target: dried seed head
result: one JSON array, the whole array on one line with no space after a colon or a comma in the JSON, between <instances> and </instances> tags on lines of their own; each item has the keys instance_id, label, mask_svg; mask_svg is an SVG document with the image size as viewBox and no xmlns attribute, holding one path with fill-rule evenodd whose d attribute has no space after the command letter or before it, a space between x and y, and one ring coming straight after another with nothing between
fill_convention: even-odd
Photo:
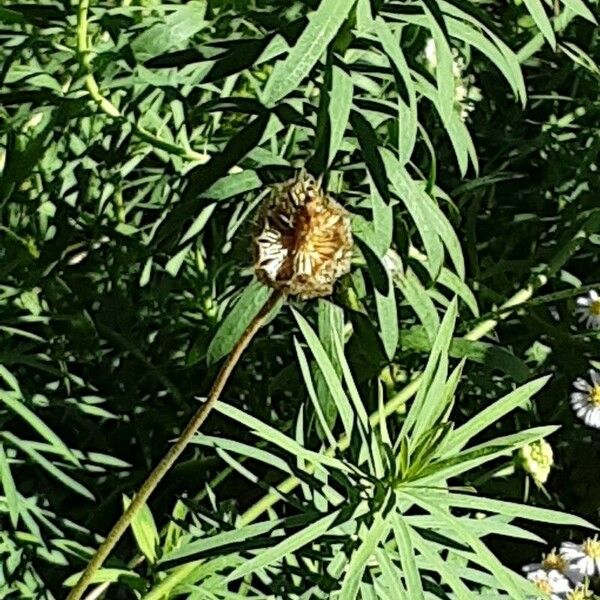
<instances>
[{"instance_id":1,"label":"dried seed head","mask_svg":"<svg viewBox=\"0 0 600 600\"><path fill-rule=\"evenodd\" d=\"M305 299L332 294L334 281L350 270L353 243L348 212L339 204L323 192L318 181L311 176L301 172L298 177L274 187L260 210L253 242L256 274L259 279L272 287Z\"/></svg>"}]
</instances>

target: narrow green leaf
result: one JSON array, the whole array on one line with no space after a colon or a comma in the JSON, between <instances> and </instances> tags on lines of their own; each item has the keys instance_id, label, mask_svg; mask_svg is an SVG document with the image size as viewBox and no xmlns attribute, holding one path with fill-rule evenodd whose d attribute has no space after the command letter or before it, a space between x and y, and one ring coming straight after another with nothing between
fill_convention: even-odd
<instances>
[{"instance_id":1,"label":"narrow green leaf","mask_svg":"<svg viewBox=\"0 0 600 600\"><path fill-rule=\"evenodd\" d=\"M442 509L434 503L429 501L420 494L410 495L416 503L436 517L441 520L445 528L456 531L464 543L467 543L480 558L480 564L486 568L498 581L503 586L503 590L509 592L512 596L516 598L520 597L522 590L514 582L512 576L493 554L465 524L463 520L451 516L448 511Z\"/></svg>"},{"instance_id":2,"label":"narrow green leaf","mask_svg":"<svg viewBox=\"0 0 600 600\"><path fill-rule=\"evenodd\" d=\"M536 24L546 39L554 50L556 47L556 39L552 24L545 10L541 0L523 0L524 3Z\"/></svg>"},{"instance_id":3,"label":"narrow green leaf","mask_svg":"<svg viewBox=\"0 0 600 600\"><path fill-rule=\"evenodd\" d=\"M341 378L342 370L337 357L334 342L335 337L343 338L344 322L344 316L343 309L331 302L324 299L318 299L318 335L323 347L330 359L337 375ZM334 428L338 414L337 407L323 374L317 365L313 364L311 371L315 382L317 398L322 410L324 419L330 430Z\"/></svg>"},{"instance_id":4,"label":"narrow green leaf","mask_svg":"<svg viewBox=\"0 0 600 600\"><path fill-rule=\"evenodd\" d=\"M455 81L453 70L453 60L452 51L448 40L444 32L447 27L445 23L440 23L430 9L426 2L421 2L427 19L427 23L435 43L436 53L436 76L440 107L440 115L446 125L449 123L454 112ZM439 14L438 17L444 19L443 15Z\"/></svg>"},{"instance_id":5,"label":"narrow green leaf","mask_svg":"<svg viewBox=\"0 0 600 600\"><path fill-rule=\"evenodd\" d=\"M598 24L597 20L594 15L589 8L588 8L583 0L561 0L564 5L574 12L580 16L597 25Z\"/></svg>"},{"instance_id":6,"label":"narrow green leaf","mask_svg":"<svg viewBox=\"0 0 600 600\"><path fill-rule=\"evenodd\" d=\"M511 87L516 97L521 100L524 106L527 96L522 70L516 55L503 41L484 25L473 17L445 0L441 0L444 11L459 18L446 17L446 21L449 31L452 36L462 40L488 57L492 63L505 78Z\"/></svg>"},{"instance_id":7,"label":"narrow green leaf","mask_svg":"<svg viewBox=\"0 0 600 600\"><path fill-rule=\"evenodd\" d=\"M286 539L270 548L263 550L255 557L247 561L242 565L236 568L231 574L226 577L226 582L234 581L267 566L280 563L284 559L293 552L317 539L326 533L331 527L339 516L339 510L333 513L325 516L298 532L290 536Z\"/></svg>"},{"instance_id":8,"label":"narrow green leaf","mask_svg":"<svg viewBox=\"0 0 600 600\"><path fill-rule=\"evenodd\" d=\"M170 561L189 557L199 553L217 549L223 546L233 544L241 544L250 539L267 534L280 525L282 521L279 519L274 519L269 521L248 525L238 529L234 529L198 539L191 538L182 542L179 547L162 557L159 562L164 563Z\"/></svg>"},{"instance_id":9,"label":"narrow green leaf","mask_svg":"<svg viewBox=\"0 0 600 600\"><path fill-rule=\"evenodd\" d=\"M532 506L524 504L493 499L486 497L455 493L441 493L430 489L428 499L437 504L442 504L459 508L465 508L479 511L496 513L505 517L510 517L567 526L580 527L595 530L599 530L596 526L582 518L559 511Z\"/></svg>"},{"instance_id":10,"label":"narrow green leaf","mask_svg":"<svg viewBox=\"0 0 600 600\"><path fill-rule=\"evenodd\" d=\"M291 49L286 59L276 64L266 86L264 97L265 105L273 105L299 86L301 82L308 74L323 54L350 12L356 0L322 0L316 11L310 15L308 25L304 30L297 42Z\"/></svg>"},{"instance_id":11,"label":"narrow green leaf","mask_svg":"<svg viewBox=\"0 0 600 600\"><path fill-rule=\"evenodd\" d=\"M407 593L402 582L402 571L392 562L391 554L381 548L377 548L374 553L378 564L381 570L381 584L385 586L385 589L378 589L379 598L386 600L410 600L411 598ZM413 597L413 600L419 600ZM376 585L380 582L376 581Z\"/></svg>"},{"instance_id":12,"label":"narrow green leaf","mask_svg":"<svg viewBox=\"0 0 600 600\"><path fill-rule=\"evenodd\" d=\"M159 536L153 516L147 504L144 504L136 514L131 522L131 528L135 539L139 549L149 562L151 564L155 564L157 557L157 548L159 541ZM127 510L131 501L126 495L123 495L123 500L124 510Z\"/></svg>"},{"instance_id":13,"label":"narrow green leaf","mask_svg":"<svg viewBox=\"0 0 600 600\"><path fill-rule=\"evenodd\" d=\"M422 585L421 578L417 565L409 527L401 515L397 513L393 515L392 522L394 534L398 549L404 577L405 584L410 600L424 600L424 593Z\"/></svg>"},{"instance_id":14,"label":"narrow green leaf","mask_svg":"<svg viewBox=\"0 0 600 600\"><path fill-rule=\"evenodd\" d=\"M292 470L287 462L278 456L268 451L255 446L220 437L206 435L198 432L194 437L191 442L199 445L227 450L235 453L269 465L288 474L292 474Z\"/></svg>"},{"instance_id":15,"label":"narrow green leaf","mask_svg":"<svg viewBox=\"0 0 600 600\"><path fill-rule=\"evenodd\" d=\"M79 460L60 438L47 426L45 422L29 409L23 402L17 393L4 391L0 390L0 400L23 419L59 452L61 456L68 460L75 465L80 465Z\"/></svg>"},{"instance_id":16,"label":"narrow green leaf","mask_svg":"<svg viewBox=\"0 0 600 600\"><path fill-rule=\"evenodd\" d=\"M245 562L246 559L237 554L229 554L212 560L202 559L185 563L169 572L169 574L150 590L147 594L142 597L142 600L165 600L172 597L171 592L180 585L185 584L193 584L213 576L217 575L226 569L233 568L240 564Z\"/></svg>"},{"instance_id":17,"label":"narrow green leaf","mask_svg":"<svg viewBox=\"0 0 600 600\"><path fill-rule=\"evenodd\" d=\"M201 195L201 197L217 201L222 201L243 193L256 189L262 185L262 181L254 170L245 170L239 173L234 173L227 175L212 185L205 191Z\"/></svg>"},{"instance_id":18,"label":"narrow green leaf","mask_svg":"<svg viewBox=\"0 0 600 600\"><path fill-rule=\"evenodd\" d=\"M437 281L440 284L449 289L456 295L463 300L474 316L479 317L479 310L475 296L467 284L453 272L446 268L442 268Z\"/></svg>"},{"instance_id":19,"label":"narrow green leaf","mask_svg":"<svg viewBox=\"0 0 600 600\"><path fill-rule=\"evenodd\" d=\"M353 100L353 85L351 76L339 67L334 65L332 69L332 75L330 101L329 108L329 116L331 127L328 165L332 164L339 149L340 149L348 122Z\"/></svg>"},{"instance_id":20,"label":"narrow green leaf","mask_svg":"<svg viewBox=\"0 0 600 600\"><path fill-rule=\"evenodd\" d=\"M207 363L213 364L231 351L236 343L252 320L260 312L273 290L254 279L242 293L237 301L229 311L221 323L207 350Z\"/></svg>"},{"instance_id":21,"label":"narrow green leaf","mask_svg":"<svg viewBox=\"0 0 600 600\"><path fill-rule=\"evenodd\" d=\"M401 437L407 435L412 428L411 440L414 442L418 441L419 436L434 426L436 420L442 413L445 407L442 403L446 400L442 392L446 381L448 362L448 351L454 328L457 312L456 299L449 306L442 322L425 369L422 382L402 428Z\"/></svg>"},{"instance_id":22,"label":"narrow green leaf","mask_svg":"<svg viewBox=\"0 0 600 600\"><path fill-rule=\"evenodd\" d=\"M375 288L375 296L377 312L380 329L380 333L386 354L388 359L392 360L395 354L399 338L399 330L397 308L394 286L391 275L387 271L388 279L388 293L385 295Z\"/></svg>"},{"instance_id":23,"label":"narrow green leaf","mask_svg":"<svg viewBox=\"0 0 600 600\"><path fill-rule=\"evenodd\" d=\"M137 574L133 571L129 571L124 569L108 568L101 568L95 573L90 582L91 583L108 583L121 582L129 584L132 587L142 587L144 584L144 580ZM63 583L64 586L71 587L75 585L81 576L81 573L77 573L67 578Z\"/></svg>"},{"instance_id":24,"label":"narrow green leaf","mask_svg":"<svg viewBox=\"0 0 600 600\"><path fill-rule=\"evenodd\" d=\"M15 529L17 527L19 515L19 505L18 494L10 468L8 460L6 456L3 444L0 442L0 482L4 491L6 502L9 512L11 523Z\"/></svg>"},{"instance_id":25,"label":"narrow green leaf","mask_svg":"<svg viewBox=\"0 0 600 600\"><path fill-rule=\"evenodd\" d=\"M204 20L207 4L205 0L193 0L178 7L166 18L164 23L158 23L142 32L132 41L131 46L138 60L143 61L163 53L170 49L180 47L208 23Z\"/></svg>"},{"instance_id":26,"label":"narrow green leaf","mask_svg":"<svg viewBox=\"0 0 600 600\"><path fill-rule=\"evenodd\" d=\"M192 224L180 240L179 244L184 244L202 231L208 222L216 207L216 203L211 203L203 208L198 215ZM167 265L166 271L172 274Z\"/></svg>"},{"instance_id":27,"label":"narrow green leaf","mask_svg":"<svg viewBox=\"0 0 600 600\"><path fill-rule=\"evenodd\" d=\"M456 600L473 600L473 595L463 582L456 574L451 565L441 558L437 551L433 549L428 541L423 538L412 528L410 531L412 541L415 546L428 564L430 568L438 572L442 579L452 590L456 596Z\"/></svg>"},{"instance_id":28,"label":"narrow green leaf","mask_svg":"<svg viewBox=\"0 0 600 600\"><path fill-rule=\"evenodd\" d=\"M4 365L0 364L0 376L12 389L15 393L21 394L20 387L16 378Z\"/></svg>"},{"instance_id":29,"label":"narrow green leaf","mask_svg":"<svg viewBox=\"0 0 600 600\"><path fill-rule=\"evenodd\" d=\"M545 385L549 378L548 376L536 379L518 388L478 413L466 423L451 433L442 444L438 452L438 456L449 456L455 454L466 445L473 436L500 420L504 416L516 408L522 406Z\"/></svg>"},{"instance_id":30,"label":"narrow green leaf","mask_svg":"<svg viewBox=\"0 0 600 600\"><path fill-rule=\"evenodd\" d=\"M21 440L9 432L2 432L2 436L9 442L27 454L32 460L38 464L59 481L77 493L91 500L95 500L93 494L82 485L62 471L51 462L32 448L26 440Z\"/></svg>"},{"instance_id":31,"label":"narrow green leaf","mask_svg":"<svg viewBox=\"0 0 600 600\"><path fill-rule=\"evenodd\" d=\"M312 402L322 431L327 440L329 445L333 447L337 443L334 437L324 414L324 410L321 406L322 398L318 396L313 383L308 363L304 351L295 337L294 343L298 358L302 375L310 398ZM326 388L328 399L330 396L328 388ZM335 403L332 399L334 410L335 408Z\"/></svg>"},{"instance_id":32,"label":"narrow green leaf","mask_svg":"<svg viewBox=\"0 0 600 600\"><path fill-rule=\"evenodd\" d=\"M348 471L349 467L343 462L335 458L309 450L304 447L288 436L247 413L223 402L219 401L215 406L214 410L228 417L233 419L263 439L278 446L293 455L298 456L311 463L329 466L344 471Z\"/></svg>"},{"instance_id":33,"label":"narrow green leaf","mask_svg":"<svg viewBox=\"0 0 600 600\"><path fill-rule=\"evenodd\" d=\"M337 358L341 367L345 383L349 392L351 400L359 420L363 427L363 431L366 431L368 427L368 415L363 401L361 397L351 372L350 367L345 356L343 347L341 337L336 337L334 340L334 347Z\"/></svg>"},{"instance_id":34,"label":"narrow green leaf","mask_svg":"<svg viewBox=\"0 0 600 600\"><path fill-rule=\"evenodd\" d=\"M376 549L385 539L391 527L390 519L383 516L383 508L374 517L373 522L363 539L359 547L353 552L344 577L339 594L344 600L355 600L358 595L363 575L368 561L374 553Z\"/></svg>"},{"instance_id":35,"label":"narrow green leaf","mask_svg":"<svg viewBox=\"0 0 600 600\"><path fill-rule=\"evenodd\" d=\"M170 258L165 267L165 271L171 275L172 277L176 277L184 262L186 257L190 250L192 244L188 244L178 251L175 255Z\"/></svg>"},{"instance_id":36,"label":"narrow green leaf","mask_svg":"<svg viewBox=\"0 0 600 600\"><path fill-rule=\"evenodd\" d=\"M304 337L324 377L330 392L335 402L347 436L351 438L353 427L354 417L351 405L342 387L338 376L332 364L319 339L313 329L300 313L292 309L293 314Z\"/></svg>"},{"instance_id":37,"label":"narrow green leaf","mask_svg":"<svg viewBox=\"0 0 600 600\"><path fill-rule=\"evenodd\" d=\"M383 18L379 17L374 21L376 34L392 64L398 71L405 86L408 98L408 106L400 96L398 97L399 107L398 125L399 129L399 156L402 166L410 160L416 141L417 133L417 107L416 92L410 69L403 54L399 39L395 37L390 27Z\"/></svg>"},{"instance_id":38,"label":"narrow green leaf","mask_svg":"<svg viewBox=\"0 0 600 600\"><path fill-rule=\"evenodd\" d=\"M407 268L403 274L397 275L393 280L402 293L410 306L415 312L420 322L422 323L431 345L436 337L440 324L438 312L431 298L427 293L420 281L412 269Z\"/></svg>"}]
</instances>

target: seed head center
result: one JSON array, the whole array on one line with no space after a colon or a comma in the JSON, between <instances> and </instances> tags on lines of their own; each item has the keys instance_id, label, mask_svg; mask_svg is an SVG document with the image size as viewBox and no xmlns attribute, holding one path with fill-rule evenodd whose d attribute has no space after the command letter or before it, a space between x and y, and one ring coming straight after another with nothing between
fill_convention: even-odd
<instances>
[{"instance_id":1,"label":"seed head center","mask_svg":"<svg viewBox=\"0 0 600 600\"><path fill-rule=\"evenodd\" d=\"M543 559L542 564L545 570L556 570L563 573L567 570L568 565L566 560L561 556L555 552L551 552Z\"/></svg>"}]
</instances>

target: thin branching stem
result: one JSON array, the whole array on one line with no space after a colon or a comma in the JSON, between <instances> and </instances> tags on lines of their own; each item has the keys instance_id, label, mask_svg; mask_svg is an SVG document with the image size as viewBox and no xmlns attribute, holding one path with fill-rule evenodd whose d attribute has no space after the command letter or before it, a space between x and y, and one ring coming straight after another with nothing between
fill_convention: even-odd
<instances>
[{"instance_id":1,"label":"thin branching stem","mask_svg":"<svg viewBox=\"0 0 600 600\"><path fill-rule=\"evenodd\" d=\"M266 322L272 310L282 297L281 292L274 292L257 315L253 319L235 345L222 366L215 380L206 400L190 420L176 441L144 482L126 510L114 525L104 541L99 547L68 596L67 600L79 600L114 547L127 529L138 512L144 505L152 493L186 447L207 417L210 412L217 402L229 377L244 351L256 333Z\"/></svg>"},{"instance_id":2,"label":"thin branching stem","mask_svg":"<svg viewBox=\"0 0 600 600\"><path fill-rule=\"evenodd\" d=\"M169 142L149 132L138 124L128 120L115 105L102 94L93 73L91 58L91 49L88 43L88 16L90 0L80 0L78 7L77 30L77 50L80 64L86 73L85 82L86 87L91 97L104 113L116 119L126 121L132 126L132 130L135 135L155 148L180 157L201 163L206 163L210 157L205 153L199 153L189 148L185 148Z\"/></svg>"}]
</instances>

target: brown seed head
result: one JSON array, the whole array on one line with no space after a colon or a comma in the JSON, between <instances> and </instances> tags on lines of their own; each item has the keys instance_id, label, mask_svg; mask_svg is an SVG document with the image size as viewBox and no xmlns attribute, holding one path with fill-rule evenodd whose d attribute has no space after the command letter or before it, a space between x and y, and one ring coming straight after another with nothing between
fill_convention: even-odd
<instances>
[{"instance_id":1,"label":"brown seed head","mask_svg":"<svg viewBox=\"0 0 600 600\"><path fill-rule=\"evenodd\" d=\"M261 208L258 219L253 244L256 276L266 284L292 295L297 295L305 299L332 294L334 281L350 270L353 243L348 212L341 205L324 193L319 184L313 177L302 172L297 177L282 184L275 186Z\"/></svg>"}]
</instances>

